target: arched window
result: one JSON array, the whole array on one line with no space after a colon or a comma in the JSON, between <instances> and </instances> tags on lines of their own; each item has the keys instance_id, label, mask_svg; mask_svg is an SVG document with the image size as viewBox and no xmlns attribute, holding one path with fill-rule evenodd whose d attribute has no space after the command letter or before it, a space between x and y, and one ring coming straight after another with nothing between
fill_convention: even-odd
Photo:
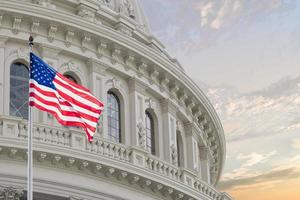
<instances>
[{"instance_id":1,"label":"arched window","mask_svg":"<svg viewBox=\"0 0 300 200\"><path fill-rule=\"evenodd\" d=\"M151 114L148 110L145 111L146 117L145 121L146 123L146 150L150 152L151 152L151 154L155 155L155 137L154 126L154 122L153 118Z\"/></svg>"},{"instance_id":2,"label":"arched window","mask_svg":"<svg viewBox=\"0 0 300 200\"><path fill-rule=\"evenodd\" d=\"M22 63L18 62L16 62L11 65L10 70L10 115L25 118L23 119L28 119L28 102L29 76L29 71L27 67L27 66Z\"/></svg>"},{"instance_id":3,"label":"arched window","mask_svg":"<svg viewBox=\"0 0 300 200\"><path fill-rule=\"evenodd\" d=\"M121 142L121 118L120 107L120 103L119 99L113 92L109 91L107 94L107 111L108 129L108 137L113 141L117 142Z\"/></svg>"},{"instance_id":4,"label":"arched window","mask_svg":"<svg viewBox=\"0 0 300 200\"><path fill-rule=\"evenodd\" d=\"M68 74L64 74L64 76L73 82L77 84L77 80L72 76Z\"/></svg>"}]
</instances>

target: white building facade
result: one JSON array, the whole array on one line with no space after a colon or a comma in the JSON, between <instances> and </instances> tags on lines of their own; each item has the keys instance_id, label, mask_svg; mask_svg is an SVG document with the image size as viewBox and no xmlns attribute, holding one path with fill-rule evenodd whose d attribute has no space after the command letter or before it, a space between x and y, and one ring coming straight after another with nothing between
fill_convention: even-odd
<instances>
[{"instance_id":1,"label":"white building facade","mask_svg":"<svg viewBox=\"0 0 300 200\"><path fill-rule=\"evenodd\" d=\"M87 142L84 131L75 127L62 127L51 115L33 108L34 192L34 200L155 200L159 199L194 200L231 200L230 196L215 189L220 177L225 159L225 140L221 123L212 105L200 89L185 73L179 63L168 55L161 43L152 36L141 6L138 0L0 0L0 199L26 199L27 165L28 65L29 50L27 44L29 35L34 36L34 52L58 71L73 81L89 88L105 105L93 143Z\"/></svg>"}]
</instances>

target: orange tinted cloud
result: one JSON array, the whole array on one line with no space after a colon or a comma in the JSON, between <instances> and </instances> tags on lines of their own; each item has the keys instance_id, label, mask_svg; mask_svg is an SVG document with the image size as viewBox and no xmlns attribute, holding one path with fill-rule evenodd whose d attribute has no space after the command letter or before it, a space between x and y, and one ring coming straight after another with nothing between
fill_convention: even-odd
<instances>
[{"instance_id":1,"label":"orange tinted cloud","mask_svg":"<svg viewBox=\"0 0 300 200\"><path fill-rule=\"evenodd\" d=\"M227 192L236 200L300 200L300 177L293 179L289 179L282 181L274 181L268 182L268 181L256 184L250 184L246 186L236 187L232 189L227 190L226 193Z\"/></svg>"}]
</instances>

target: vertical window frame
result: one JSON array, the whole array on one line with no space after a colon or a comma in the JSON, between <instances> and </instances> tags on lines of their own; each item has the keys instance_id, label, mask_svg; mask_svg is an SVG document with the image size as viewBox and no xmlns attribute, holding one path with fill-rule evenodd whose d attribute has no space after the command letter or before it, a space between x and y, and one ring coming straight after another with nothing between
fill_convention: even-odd
<instances>
[{"instance_id":1,"label":"vertical window frame","mask_svg":"<svg viewBox=\"0 0 300 200\"><path fill-rule=\"evenodd\" d=\"M145 113L145 121L146 139L146 147L147 151L151 152L152 155L154 155L156 154L155 139L155 125L154 118L151 113L150 111L146 110Z\"/></svg>"},{"instance_id":2,"label":"vertical window frame","mask_svg":"<svg viewBox=\"0 0 300 200\"><path fill-rule=\"evenodd\" d=\"M110 91L108 91L107 94L107 106L110 106L111 104L111 100L113 97L114 102L112 102L114 107L113 110L111 107L107 107L107 116L108 132L107 130L108 138L111 140L115 142L122 143L121 120L121 103L119 98L114 92ZM113 117L112 114L112 113L115 113ZM116 112L117 110L117 114Z\"/></svg>"},{"instance_id":3,"label":"vertical window frame","mask_svg":"<svg viewBox=\"0 0 300 200\"><path fill-rule=\"evenodd\" d=\"M20 61L14 61L10 66L10 75L9 79L10 83L9 98L10 98L9 103L9 114L12 116L21 117L24 119L28 119L28 98L29 92L28 94L29 88L29 69L27 65ZM20 94L20 92L14 90L13 85L15 85L18 81L21 82L21 87L25 87L24 88L21 93L23 97L19 99L24 100L20 103L19 101L20 106L15 107L17 106L14 105L19 103L17 102L12 102L15 100L12 97ZM21 71L20 69L14 69L17 67L24 67ZM12 109L16 109L14 113L13 114ZM24 70L26 71L23 71L23 74L19 74ZM18 116L17 112L18 113L20 114ZM19 110L22 109L21 111Z\"/></svg>"}]
</instances>

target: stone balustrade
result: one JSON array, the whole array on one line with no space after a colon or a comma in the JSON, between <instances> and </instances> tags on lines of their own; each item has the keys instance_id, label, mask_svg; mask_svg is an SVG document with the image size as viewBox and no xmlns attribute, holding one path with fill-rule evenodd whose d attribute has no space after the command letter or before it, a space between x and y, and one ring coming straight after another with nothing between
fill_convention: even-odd
<instances>
[{"instance_id":1,"label":"stone balustrade","mask_svg":"<svg viewBox=\"0 0 300 200\"><path fill-rule=\"evenodd\" d=\"M33 134L34 144L42 146L47 145L58 146L61 150L61 147L65 148L66 152L70 149L80 150L85 152L117 161L120 165L123 163L130 164L171 180L188 187L198 192L207 197L207 199L223 200L230 200L231 198L227 194L221 193L208 184L201 180L201 179L196 173L183 168L178 167L162 160L146 152L142 149L136 148L113 142L103 138L97 138L97 136L91 144L85 138L84 132L76 128L69 128L49 126L44 124L34 124L33 129ZM26 143L27 137L27 121L8 116L0 116L0 144L1 146L5 147L5 142L1 142L12 138L15 142ZM136 162L134 156L139 155L140 161ZM84 167L85 162L88 163L83 161L82 166ZM47 152L46 147L43 151ZM76 159L76 155L72 156ZM78 136L78 139L73 138ZM64 156L63 152L60 153ZM41 152L41 158L43 157Z\"/></svg>"}]
</instances>

